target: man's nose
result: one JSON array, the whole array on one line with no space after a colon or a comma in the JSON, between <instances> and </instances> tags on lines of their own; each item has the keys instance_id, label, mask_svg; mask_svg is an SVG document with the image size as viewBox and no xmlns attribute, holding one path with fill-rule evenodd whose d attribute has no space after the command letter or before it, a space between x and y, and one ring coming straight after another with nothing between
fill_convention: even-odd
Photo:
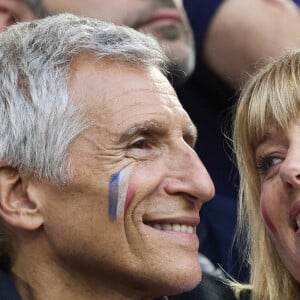
<instances>
[{"instance_id":1,"label":"man's nose","mask_svg":"<svg viewBox=\"0 0 300 300\"><path fill-rule=\"evenodd\" d=\"M293 150L289 152L284 160L281 164L280 169L280 176L286 188L289 190L296 188L300 188L300 155L298 149Z\"/></svg>"},{"instance_id":2,"label":"man's nose","mask_svg":"<svg viewBox=\"0 0 300 300\"><path fill-rule=\"evenodd\" d=\"M210 176L207 171L205 167L196 153L190 146L183 141L180 145L177 146L175 150L171 151L170 155L169 166L171 175L166 178L164 187L166 192L170 194L180 194L193 201L205 202L209 200L214 196L215 192L215 188Z\"/></svg>"}]
</instances>

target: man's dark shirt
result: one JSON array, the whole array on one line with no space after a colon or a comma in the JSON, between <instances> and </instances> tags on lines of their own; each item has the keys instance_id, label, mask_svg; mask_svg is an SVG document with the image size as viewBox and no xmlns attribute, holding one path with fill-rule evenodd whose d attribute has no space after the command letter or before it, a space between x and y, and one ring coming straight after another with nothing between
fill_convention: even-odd
<instances>
[{"instance_id":1,"label":"man's dark shirt","mask_svg":"<svg viewBox=\"0 0 300 300\"><path fill-rule=\"evenodd\" d=\"M212 276L203 273L203 278L200 284L194 289L190 292L185 293L180 295L168 297L164 297L156 300L216 300L236 300L235 296L230 288L219 280ZM21 300L21 298L13 284L9 278L7 274L0 270L0 300ZM249 300L248 296L240 299L243 300Z\"/></svg>"},{"instance_id":2,"label":"man's dark shirt","mask_svg":"<svg viewBox=\"0 0 300 300\"><path fill-rule=\"evenodd\" d=\"M13 284L9 278L4 272L0 270L0 300L21 300L21 298Z\"/></svg>"}]
</instances>

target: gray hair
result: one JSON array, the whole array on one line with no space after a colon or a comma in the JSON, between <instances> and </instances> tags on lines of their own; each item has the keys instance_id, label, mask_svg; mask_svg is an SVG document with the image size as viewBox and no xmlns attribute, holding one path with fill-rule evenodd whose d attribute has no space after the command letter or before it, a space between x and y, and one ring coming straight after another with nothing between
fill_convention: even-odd
<instances>
[{"instance_id":1,"label":"gray hair","mask_svg":"<svg viewBox=\"0 0 300 300\"><path fill-rule=\"evenodd\" d=\"M13 167L23 171L54 182L63 183L69 179L69 165L67 153L70 142L88 126L79 109L68 95L67 86L69 77L71 60L77 55L83 52L92 52L96 59L107 58L112 60L129 62L147 68L154 65L165 73L167 60L156 40L132 29L88 18L77 17L69 14L62 14L43 19L12 26L0 36L0 159L5 161Z\"/></svg>"}]
</instances>

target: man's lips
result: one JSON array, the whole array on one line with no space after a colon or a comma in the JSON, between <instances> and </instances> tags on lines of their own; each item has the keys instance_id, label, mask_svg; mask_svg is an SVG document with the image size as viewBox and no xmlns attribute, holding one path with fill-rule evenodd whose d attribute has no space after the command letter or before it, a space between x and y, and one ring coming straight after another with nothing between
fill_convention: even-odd
<instances>
[{"instance_id":1,"label":"man's lips","mask_svg":"<svg viewBox=\"0 0 300 300\"><path fill-rule=\"evenodd\" d=\"M150 26L163 23L182 23L182 19L180 15L176 10L172 9L164 9L156 12L148 18L140 23L138 25L137 23L136 29L141 29Z\"/></svg>"},{"instance_id":2,"label":"man's lips","mask_svg":"<svg viewBox=\"0 0 300 300\"><path fill-rule=\"evenodd\" d=\"M196 227L199 223L200 221L199 217L175 217L177 218L158 219L148 220L144 220L144 224L154 228L158 230L165 231L171 231L192 234L196 233Z\"/></svg>"}]
</instances>

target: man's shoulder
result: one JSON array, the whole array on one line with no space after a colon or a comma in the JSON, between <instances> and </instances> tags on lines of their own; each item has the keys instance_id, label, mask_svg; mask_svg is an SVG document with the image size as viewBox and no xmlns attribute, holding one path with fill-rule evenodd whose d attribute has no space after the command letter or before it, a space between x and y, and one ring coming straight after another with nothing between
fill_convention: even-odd
<instances>
[{"instance_id":1,"label":"man's shoulder","mask_svg":"<svg viewBox=\"0 0 300 300\"><path fill-rule=\"evenodd\" d=\"M170 296L168 300L197 300L195 299L202 300L237 300L237 299L233 291L228 284L226 284L223 280L211 275L207 274L203 274L202 280L198 286L191 291L175 296ZM244 293L239 300L250 300L249 294Z\"/></svg>"},{"instance_id":2,"label":"man's shoulder","mask_svg":"<svg viewBox=\"0 0 300 300\"><path fill-rule=\"evenodd\" d=\"M16 289L6 273L0 270L0 300L21 300L21 299Z\"/></svg>"}]
</instances>

